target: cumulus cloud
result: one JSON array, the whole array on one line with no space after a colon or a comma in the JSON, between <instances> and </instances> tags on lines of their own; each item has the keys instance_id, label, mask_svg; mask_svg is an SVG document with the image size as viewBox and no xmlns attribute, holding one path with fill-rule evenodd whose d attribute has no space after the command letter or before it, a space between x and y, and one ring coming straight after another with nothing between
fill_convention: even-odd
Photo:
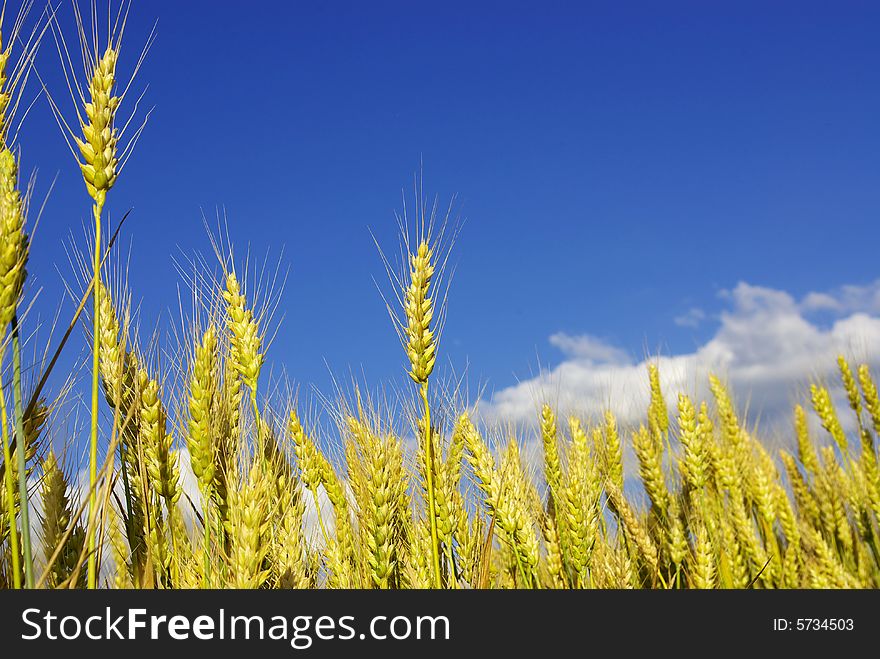
<instances>
[{"instance_id":1,"label":"cumulus cloud","mask_svg":"<svg viewBox=\"0 0 880 659\"><path fill-rule=\"evenodd\" d=\"M656 357L661 373L661 384L672 406L680 392L708 399L707 375L712 372L727 380L742 410L747 408L749 422L759 424L767 437L781 436L790 426L792 404L803 399L811 381L825 380L839 400L844 400L836 381L836 355L841 354L876 367L880 362L880 281L866 286L845 286L833 291L808 294L799 300L785 291L741 283L721 296L725 305L713 336L695 351ZM608 344L595 337L554 334L549 343L563 351L564 358L559 364L513 386L497 391L481 404L481 412L489 423L534 424L539 405L546 400L557 405L563 414L574 413L592 419L610 407L624 424L641 422L649 397L645 361L632 359L621 347ZM815 317L822 314L824 322Z\"/></svg>"}]
</instances>

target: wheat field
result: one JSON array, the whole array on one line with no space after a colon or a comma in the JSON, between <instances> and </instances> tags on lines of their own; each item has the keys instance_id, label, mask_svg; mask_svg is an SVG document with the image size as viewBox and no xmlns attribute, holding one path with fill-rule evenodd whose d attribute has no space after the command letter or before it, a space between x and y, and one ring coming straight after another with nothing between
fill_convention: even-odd
<instances>
[{"instance_id":1,"label":"wheat field","mask_svg":"<svg viewBox=\"0 0 880 659\"><path fill-rule=\"evenodd\" d=\"M4 11L0 63L0 329L2 441L0 527L0 588L701 588L872 588L880 586L880 472L876 442L880 431L880 393L868 366L837 360L848 409L836 409L828 388L817 384L792 414L790 450L774 449L752 430L721 376L707 374L711 400L665 399L655 364L644 374L651 398L641 423L624 428L609 410L601 419L560 418L552 401L537 401L533 429L487 427L474 407L434 379L447 306L443 277L453 234L418 190L413 214L401 227L401 262L387 260L390 292L386 299L408 371L392 404L360 393L323 404L331 424L318 424L313 405L277 394L263 370L273 331L273 301L220 240L215 267L191 277L194 312L173 335L175 360L161 362L135 321L124 274L111 267L116 239L102 226L105 205L145 125L117 72L126 17L121 11L100 46L85 14L77 10L75 31L48 14L26 32L27 1L21 12ZM56 359L42 361L36 376L24 378L22 360L29 296L26 278L31 243L27 234L33 186L22 182L12 117L23 112L35 54L48 33L68 53L67 32L78 34L87 76L71 63L67 76L77 108L45 94L80 169L92 210L94 243L81 246L85 273L81 302L63 339L49 350L57 359L79 327L90 340L90 418L86 458L83 437L48 435L46 429L74 403L51 384L69 379L54 371ZM530 460L522 450L527 445L541 446L541 460Z\"/></svg>"}]
</instances>

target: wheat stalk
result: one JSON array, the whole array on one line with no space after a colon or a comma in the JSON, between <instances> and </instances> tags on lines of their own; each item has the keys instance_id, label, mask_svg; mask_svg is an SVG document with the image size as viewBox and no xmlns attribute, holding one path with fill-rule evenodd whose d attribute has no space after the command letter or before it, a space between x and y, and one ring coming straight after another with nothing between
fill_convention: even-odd
<instances>
[{"instance_id":1,"label":"wheat stalk","mask_svg":"<svg viewBox=\"0 0 880 659\"><path fill-rule=\"evenodd\" d=\"M436 484L437 469L431 423L431 412L428 397L428 379L434 367L437 348L431 324L434 313L434 303L428 292L434 275L433 252L427 240L421 240L414 254L410 254L409 283L404 292L404 308L407 321L405 332L407 338L406 350L410 363L409 377L418 385L424 413L421 423L423 432L422 449L424 453L428 511L431 533L431 559L434 577L434 586L439 589L442 585L440 562L440 545L437 527Z\"/></svg>"},{"instance_id":2,"label":"wheat stalk","mask_svg":"<svg viewBox=\"0 0 880 659\"><path fill-rule=\"evenodd\" d=\"M89 465L90 487L90 506L94 509L97 503L98 417L99 400L100 302L97 285L100 280L103 211L108 193L115 184L144 126L139 127L125 146L120 144L137 108L136 102L131 117L118 128L119 110L152 42L153 34L149 38L127 85L120 91L117 76L117 69L127 17L118 14L114 23L109 18L105 44L100 44L97 6L92 5L90 30L85 29L79 7L75 1L73 5L86 82L81 84L54 12L49 17L71 98L76 109L76 128L71 127L51 95L47 95L58 124L79 167L88 193L93 202L94 234L92 259L93 303L92 387ZM95 532L90 532L88 540L88 588L96 588L98 570Z\"/></svg>"}]
</instances>

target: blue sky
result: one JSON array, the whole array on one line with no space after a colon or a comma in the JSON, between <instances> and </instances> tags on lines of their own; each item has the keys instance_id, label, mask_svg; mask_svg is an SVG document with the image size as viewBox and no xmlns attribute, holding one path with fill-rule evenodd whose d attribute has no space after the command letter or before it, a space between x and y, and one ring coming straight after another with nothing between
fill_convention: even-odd
<instances>
[{"instance_id":1,"label":"blue sky","mask_svg":"<svg viewBox=\"0 0 880 659\"><path fill-rule=\"evenodd\" d=\"M134 87L149 85L145 104L156 107L136 151L108 200L114 217L133 207L123 242L132 245L130 283L148 326L177 312L176 254L211 251L201 217L225 208L234 245L291 267L280 307L286 315L269 357L298 381L329 389L329 374L363 369L372 382L403 378L404 357L374 282L387 283L369 228L390 249L397 244L395 212L422 161L426 191L445 202L455 193L465 223L452 255L456 267L441 355L458 372L468 363L473 381L501 390L547 366L592 359L551 335L589 335L638 359L650 353L689 354L717 338L726 313L743 307L732 293L740 282L787 294L799 305L810 292L827 292L841 302L845 285L868 287L875 281L880 202L880 77L879 6L868 2L466 3L208 2L134 2L120 70L128 72L155 19L158 36ZM30 286L43 288L36 310L51 316L70 270L64 248L71 227L79 237L90 210L84 186L45 101L39 100L19 136L25 172L39 168L38 195L58 176L33 244ZM71 110L51 38L37 59L40 73L64 109ZM867 303L835 309L834 318L880 313ZM72 37L73 16L64 2L58 20ZM816 316L816 328L832 322Z\"/></svg>"}]
</instances>

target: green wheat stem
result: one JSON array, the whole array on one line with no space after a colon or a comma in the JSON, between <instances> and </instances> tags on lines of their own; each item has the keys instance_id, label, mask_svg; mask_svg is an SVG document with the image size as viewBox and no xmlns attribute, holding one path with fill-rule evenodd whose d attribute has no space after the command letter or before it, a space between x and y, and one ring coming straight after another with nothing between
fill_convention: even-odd
<instances>
[{"instance_id":1,"label":"green wheat stem","mask_svg":"<svg viewBox=\"0 0 880 659\"><path fill-rule=\"evenodd\" d=\"M101 217L103 206L103 197L99 197L94 206L93 211L95 222L95 230L93 264L93 281L95 285L93 296L94 310L93 335L91 418L90 459L89 465L90 489L90 509L94 510L97 505L96 485L97 477L99 382L99 299L97 283L100 275ZM97 586L96 529L88 529L88 550L87 587L94 590Z\"/></svg>"},{"instance_id":2,"label":"green wheat stem","mask_svg":"<svg viewBox=\"0 0 880 659\"><path fill-rule=\"evenodd\" d=\"M442 588L442 578L441 574L439 542L434 484L434 458L433 443L431 433L430 407L428 399L428 385L426 380L419 387L424 409L424 437L426 470L426 484L428 503L428 512L430 520L431 540L431 553L435 585L436 589Z\"/></svg>"},{"instance_id":3,"label":"green wheat stem","mask_svg":"<svg viewBox=\"0 0 880 659\"><path fill-rule=\"evenodd\" d=\"M0 420L2 420L2 430L4 463L5 467L4 472L5 489L8 517L10 528L10 548L12 556L13 585L16 590L21 588L21 576L20 555L16 520L14 486L13 478L11 469L12 465L12 459L9 438L8 418L6 410L5 393L0 382ZM0 348L0 365L2 365L4 349Z\"/></svg>"},{"instance_id":4,"label":"green wheat stem","mask_svg":"<svg viewBox=\"0 0 880 659\"><path fill-rule=\"evenodd\" d=\"M25 587L33 590L35 581L32 555L27 483L26 462L26 455L27 443L24 430L21 379L21 344L18 318L16 313L12 320L13 374L13 384L15 423L15 430L18 441L18 474L19 484L22 543L25 574Z\"/></svg>"}]
</instances>

